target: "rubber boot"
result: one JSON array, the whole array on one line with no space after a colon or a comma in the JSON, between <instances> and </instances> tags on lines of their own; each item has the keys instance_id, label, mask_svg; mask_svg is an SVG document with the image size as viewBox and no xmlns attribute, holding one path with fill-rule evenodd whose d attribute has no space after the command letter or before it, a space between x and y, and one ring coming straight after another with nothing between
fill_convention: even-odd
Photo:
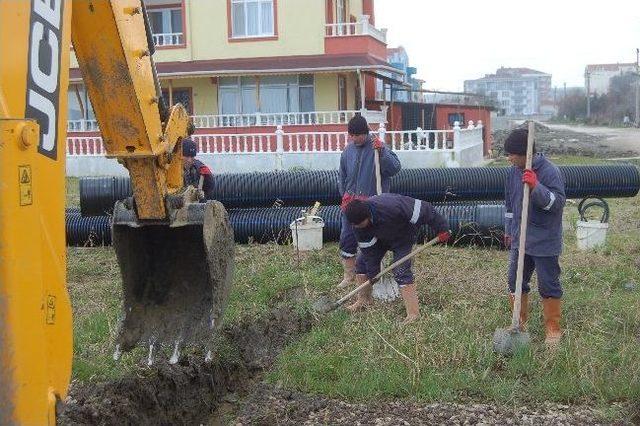
<instances>
[{"instance_id":1,"label":"rubber boot","mask_svg":"<svg viewBox=\"0 0 640 426\"><path fill-rule=\"evenodd\" d=\"M366 309L373 304L374 301L372 295L373 290L372 286L367 286L366 288L357 293L357 297L356 302L350 305L346 309L352 314ZM367 280L367 275L356 275L356 280L358 285L364 284Z\"/></svg>"},{"instance_id":2,"label":"rubber boot","mask_svg":"<svg viewBox=\"0 0 640 426\"><path fill-rule=\"evenodd\" d=\"M560 327L561 313L561 299L553 298L542 298L543 308L543 316L545 328L545 343L548 349L555 350L560 342L562 336L562 332Z\"/></svg>"},{"instance_id":3,"label":"rubber boot","mask_svg":"<svg viewBox=\"0 0 640 426\"><path fill-rule=\"evenodd\" d=\"M520 331L525 331L529 315L529 297L528 293L522 293L521 298L520 324ZM511 312L513 313L515 298L515 296L512 292L509 297Z\"/></svg>"},{"instance_id":4,"label":"rubber boot","mask_svg":"<svg viewBox=\"0 0 640 426\"><path fill-rule=\"evenodd\" d=\"M420 317L419 306L419 302L417 293L416 284L414 283L412 284L404 285L400 287L400 291L402 296L406 311L406 317L402 323L403 327L419 319Z\"/></svg>"},{"instance_id":5,"label":"rubber boot","mask_svg":"<svg viewBox=\"0 0 640 426\"><path fill-rule=\"evenodd\" d=\"M355 282L355 278L356 256L348 258L342 258L343 272L343 280L338 284L338 288L342 289L354 284Z\"/></svg>"}]
</instances>

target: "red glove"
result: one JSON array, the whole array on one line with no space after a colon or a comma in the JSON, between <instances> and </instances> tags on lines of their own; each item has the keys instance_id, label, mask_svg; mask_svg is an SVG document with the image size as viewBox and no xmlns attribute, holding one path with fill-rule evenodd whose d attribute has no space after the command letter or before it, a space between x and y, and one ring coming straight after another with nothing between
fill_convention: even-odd
<instances>
[{"instance_id":1,"label":"red glove","mask_svg":"<svg viewBox=\"0 0 640 426\"><path fill-rule=\"evenodd\" d=\"M376 136L373 140L373 148L377 150L379 150L383 149L384 145L384 143L377 137Z\"/></svg>"},{"instance_id":2,"label":"red glove","mask_svg":"<svg viewBox=\"0 0 640 426\"><path fill-rule=\"evenodd\" d=\"M529 186L532 191L535 188L538 183L537 174L532 170L528 169L524 171L522 181Z\"/></svg>"},{"instance_id":3,"label":"red glove","mask_svg":"<svg viewBox=\"0 0 640 426\"><path fill-rule=\"evenodd\" d=\"M446 243L451 237L451 233L450 235L449 231L442 231L437 235L438 241L438 242L442 243Z\"/></svg>"},{"instance_id":4,"label":"red glove","mask_svg":"<svg viewBox=\"0 0 640 426\"><path fill-rule=\"evenodd\" d=\"M503 242L506 248L511 249L512 239L511 235L506 235L506 233L503 237Z\"/></svg>"}]
</instances>

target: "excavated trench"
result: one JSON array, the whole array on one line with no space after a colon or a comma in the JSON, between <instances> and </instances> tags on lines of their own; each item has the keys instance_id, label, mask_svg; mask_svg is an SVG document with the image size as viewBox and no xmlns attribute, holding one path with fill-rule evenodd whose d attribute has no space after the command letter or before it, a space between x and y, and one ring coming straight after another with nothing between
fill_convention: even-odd
<instances>
[{"instance_id":1,"label":"excavated trench","mask_svg":"<svg viewBox=\"0 0 640 426\"><path fill-rule=\"evenodd\" d=\"M69 399L58 406L58 425L92 424L100 425L145 424L212 424L217 409L228 394L247 392L262 372L270 367L284 347L294 341L302 334L309 331L312 325L312 314L301 313L290 307L281 306L258 319L245 320L222 329L222 337L225 339L233 356L216 356L212 362L205 363L202 357L184 356L177 365L160 364L147 372L100 384L80 385L72 388Z\"/></svg>"}]
</instances>

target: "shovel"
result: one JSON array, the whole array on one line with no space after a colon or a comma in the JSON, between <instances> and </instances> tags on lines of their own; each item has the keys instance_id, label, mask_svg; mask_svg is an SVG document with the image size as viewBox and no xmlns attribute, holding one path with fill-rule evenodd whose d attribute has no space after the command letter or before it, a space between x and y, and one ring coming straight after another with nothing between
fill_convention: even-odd
<instances>
[{"instance_id":1,"label":"shovel","mask_svg":"<svg viewBox=\"0 0 640 426\"><path fill-rule=\"evenodd\" d=\"M370 285L372 281L374 282L396 267L419 254L427 248L434 245L439 242L438 238L436 237L392 264L385 268L371 280L368 280L337 301L332 302L326 295L314 303L313 308L317 312L326 314L334 310L342 305L363 289Z\"/></svg>"},{"instance_id":2,"label":"shovel","mask_svg":"<svg viewBox=\"0 0 640 426\"><path fill-rule=\"evenodd\" d=\"M513 308L511 328L499 328L494 332L493 339L493 348L495 352L507 355L513 354L518 348L528 346L530 342L530 337L529 333L522 331L520 321L521 303L526 237L528 220L530 191L529 185L524 184L519 241L518 260L517 269L515 298ZM533 121L529 121L526 160L526 169L531 169L534 139L535 126Z\"/></svg>"},{"instance_id":3,"label":"shovel","mask_svg":"<svg viewBox=\"0 0 640 426\"><path fill-rule=\"evenodd\" d=\"M393 277L388 275L386 275L374 284L372 295L376 300L380 300L384 302L390 302L396 300L400 295L399 287ZM382 194L381 171L379 150L375 149L374 152L374 159L376 183L376 191L377 195ZM380 267L384 270L384 259Z\"/></svg>"}]
</instances>

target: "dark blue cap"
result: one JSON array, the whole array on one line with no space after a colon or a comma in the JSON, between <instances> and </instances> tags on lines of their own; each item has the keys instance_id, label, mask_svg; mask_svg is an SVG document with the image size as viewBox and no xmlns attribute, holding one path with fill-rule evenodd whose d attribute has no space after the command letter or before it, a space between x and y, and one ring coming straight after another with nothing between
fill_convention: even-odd
<instances>
[{"instance_id":1,"label":"dark blue cap","mask_svg":"<svg viewBox=\"0 0 640 426\"><path fill-rule=\"evenodd\" d=\"M194 141L189 138L182 140L182 148L183 156L186 157L195 157L197 153L197 145Z\"/></svg>"}]
</instances>

